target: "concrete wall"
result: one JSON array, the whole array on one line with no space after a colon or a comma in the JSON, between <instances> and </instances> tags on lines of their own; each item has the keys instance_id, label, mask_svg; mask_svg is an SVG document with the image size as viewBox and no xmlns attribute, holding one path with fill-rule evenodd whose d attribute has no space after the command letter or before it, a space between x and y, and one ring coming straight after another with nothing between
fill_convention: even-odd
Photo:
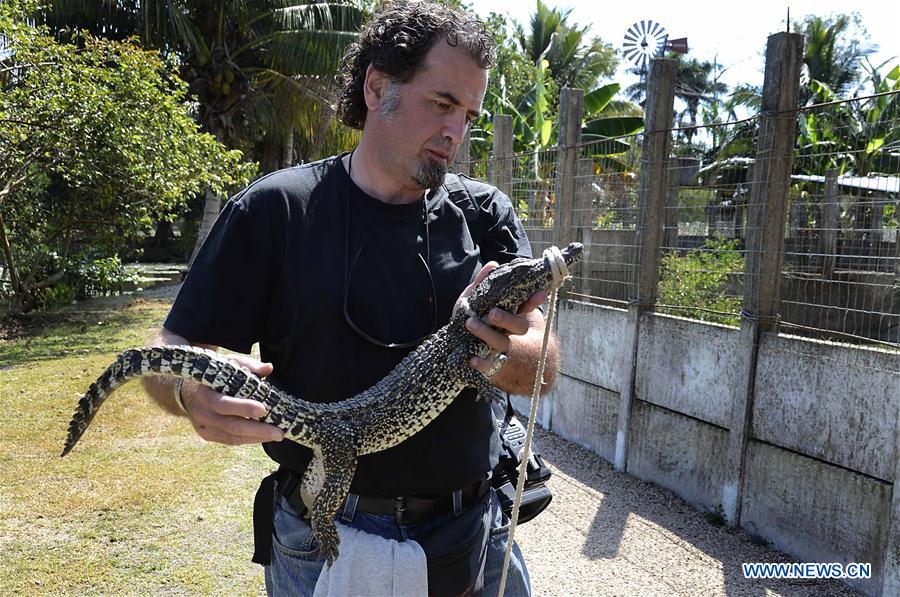
<instances>
[{"instance_id":1,"label":"concrete wall","mask_svg":"<svg viewBox=\"0 0 900 597\"><path fill-rule=\"evenodd\" d=\"M879 594L884 574L884 554L890 521L892 484L756 441L751 441L748 447L742 507L741 526L771 541L776 547L805 561L822 562L866 562L872 564L873 579L849 583L869 594Z\"/></svg>"},{"instance_id":2,"label":"concrete wall","mask_svg":"<svg viewBox=\"0 0 900 597\"><path fill-rule=\"evenodd\" d=\"M671 489L702 509L721 512L723 490L730 474L725 456L732 434L732 406L746 399L752 408L744 453L739 524L805 562L871 562L874 578L850 583L869 594L892 594L900 584L900 519L900 498L894 490L898 468L898 414L900 410L900 353L853 347L783 335L763 334L757 352L748 351L738 329L652 313L639 316L637 355L628 354L628 313L624 310L573 301L561 301L556 329L563 342L561 376L553 392L543 400L539 418L548 428L614 461L617 426L627 422L627 472ZM755 354L755 372L750 399L743 372L750 354ZM620 398L628 388L634 394L629 406ZM520 410L528 405L521 398L514 403ZM623 419L620 408L631 409Z\"/></svg>"}]
</instances>

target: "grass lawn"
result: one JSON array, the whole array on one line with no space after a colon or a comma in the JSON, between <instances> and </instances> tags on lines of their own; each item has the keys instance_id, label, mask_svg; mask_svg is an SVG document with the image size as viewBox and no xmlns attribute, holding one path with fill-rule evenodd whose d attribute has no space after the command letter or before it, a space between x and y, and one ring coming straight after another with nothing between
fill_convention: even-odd
<instances>
[{"instance_id":1,"label":"grass lawn","mask_svg":"<svg viewBox=\"0 0 900 597\"><path fill-rule=\"evenodd\" d=\"M252 498L259 481L273 466L258 446L232 448L202 442L185 419L169 416L155 406L136 380L119 389L105 404L82 439L65 459L59 457L72 411L82 393L123 349L140 345L160 325L170 304L168 300L144 300L121 297L91 301L37 317L29 322L0 326L0 493L0 594L208 594L241 595L264 593L262 568L250 562L253 547L251 518Z\"/></svg>"}]
</instances>

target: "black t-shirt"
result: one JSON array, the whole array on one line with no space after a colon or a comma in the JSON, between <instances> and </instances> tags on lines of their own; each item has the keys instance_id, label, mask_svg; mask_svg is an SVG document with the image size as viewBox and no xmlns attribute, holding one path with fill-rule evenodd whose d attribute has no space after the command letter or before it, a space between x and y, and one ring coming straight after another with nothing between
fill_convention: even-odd
<instances>
[{"instance_id":1,"label":"black t-shirt","mask_svg":"<svg viewBox=\"0 0 900 597\"><path fill-rule=\"evenodd\" d=\"M506 262L518 256L531 256L530 244L508 198L495 188L475 181L466 181L480 208L479 223L485 230L478 246L473 241L463 213L442 188L413 203L391 205L367 195L352 182L338 157L273 173L257 181L227 203L197 257L166 320L164 327L194 342L211 344L246 353L258 340L262 359L273 363L272 383L293 395L311 402L335 402L352 396L378 383L410 350L375 346L350 328L344 317L345 272L352 267L346 302L351 321L362 331L384 343L416 341L447 322L457 297L486 261ZM360 457L351 491L377 497L442 495L480 480L497 462L498 442L490 408L468 389L420 433L391 449ZM290 441L263 444L268 456L298 473L306 470L312 450ZM436 320L433 325L432 297L436 302Z\"/></svg>"}]
</instances>

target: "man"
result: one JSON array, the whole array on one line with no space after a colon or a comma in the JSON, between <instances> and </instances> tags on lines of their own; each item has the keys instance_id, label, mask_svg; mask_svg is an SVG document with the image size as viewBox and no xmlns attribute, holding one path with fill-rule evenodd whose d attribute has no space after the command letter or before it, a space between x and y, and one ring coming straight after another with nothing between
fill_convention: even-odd
<instances>
[{"instance_id":1,"label":"man","mask_svg":"<svg viewBox=\"0 0 900 597\"><path fill-rule=\"evenodd\" d=\"M194 264L161 331L150 344L195 344L246 352L258 340L264 363L242 356L234 358L283 389L306 400L329 402L345 399L375 384L417 343L448 321L455 301L500 262L531 254L528 241L507 197L491 186L466 181L478 205L479 238L475 238L463 210L441 185L470 122L480 114L495 44L479 22L439 4L402 1L382 7L344 56L339 116L346 125L363 130L359 145L351 153L265 176L234 197L225 208ZM340 523L386 537L420 541L428 556L430 594L478 593L497 594L507 534L497 500L487 481L498 457L498 438L490 407L467 390L424 430L394 448L361 458ZM286 441L278 428L255 421L265 414L259 403L226 397L188 381L177 392L166 379L147 379L146 388L163 407L178 415L178 399L201 438L228 444L259 443L281 465L275 497L273 534L265 490L258 495L255 519L273 543L265 581L270 594L311 594L323 565L305 516L309 504L296 484L312 457L309 449ZM471 317L466 328L492 348L488 358L472 357L470 366L489 375L495 387L510 393L531 393L545 322L537 308L547 296L539 292L515 314L494 309L484 321ZM515 547L506 595L530 595L530 586L522 555ZM550 384L555 377L556 349L553 343L545 380Z\"/></svg>"}]
</instances>

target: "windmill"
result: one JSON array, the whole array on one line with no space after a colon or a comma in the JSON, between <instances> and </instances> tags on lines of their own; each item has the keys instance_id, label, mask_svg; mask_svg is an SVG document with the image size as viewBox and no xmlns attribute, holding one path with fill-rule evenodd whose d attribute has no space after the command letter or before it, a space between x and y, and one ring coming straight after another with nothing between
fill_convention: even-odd
<instances>
[{"instance_id":1,"label":"windmill","mask_svg":"<svg viewBox=\"0 0 900 597\"><path fill-rule=\"evenodd\" d=\"M626 31L622 48L624 56L639 70L642 90L646 88L646 80L647 66L651 58L662 56L666 50L679 53L687 53L688 49L687 38L669 39L666 29L661 25L651 20L642 20L635 23Z\"/></svg>"}]
</instances>

